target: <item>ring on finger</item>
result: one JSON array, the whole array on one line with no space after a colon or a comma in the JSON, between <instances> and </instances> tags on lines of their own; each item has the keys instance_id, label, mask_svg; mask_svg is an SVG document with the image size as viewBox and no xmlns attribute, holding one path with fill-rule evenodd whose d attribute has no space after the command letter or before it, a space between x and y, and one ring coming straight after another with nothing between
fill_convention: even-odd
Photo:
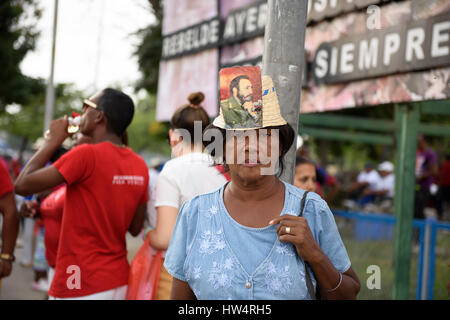
<instances>
[{"instance_id":1,"label":"ring on finger","mask_svg":"<svg viewBox=\"0 0 450 320\"><path fill-rule=\"evenodd\" d=\"M290 235L291 229L290 227L286 227L285 230L285 231L288 235L289 233Z\"/></svg>"}]
</instances>

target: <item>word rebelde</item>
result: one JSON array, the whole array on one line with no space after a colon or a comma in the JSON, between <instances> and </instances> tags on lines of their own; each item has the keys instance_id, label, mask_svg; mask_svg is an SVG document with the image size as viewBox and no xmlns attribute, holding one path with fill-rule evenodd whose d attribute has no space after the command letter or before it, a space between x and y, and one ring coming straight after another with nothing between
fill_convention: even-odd
<instances>
[{"instance_id":1,"label":"word rebelde","mask_svg":"<svg viewBox=\"0 0 450 320\"><path fill-rule=\"evenodd\" d=\"M164 36L163 41L162 60L170 59L204 50L227 43L236 42L245 39L264 34L265 27L267 16L267 2L263 1L231 12L224 22L218 17L214 18Z\"/></svg>"}]
</instances>

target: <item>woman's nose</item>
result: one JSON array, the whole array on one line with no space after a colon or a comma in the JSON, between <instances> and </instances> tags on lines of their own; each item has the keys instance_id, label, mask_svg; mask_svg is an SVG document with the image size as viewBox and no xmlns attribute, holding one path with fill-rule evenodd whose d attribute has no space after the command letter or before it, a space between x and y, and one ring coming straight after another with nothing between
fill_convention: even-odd
<instances>
[{"instance_id":1,"label":"woman's nose","mask_svg":"<svg viewBox=\"0 0 450 320\"><path fill-rule=\"evenodd\" d=\"M315 190L315 183L311 180L310 179L307 183L307 187L308 191L310 191L314 192Z\"/></svg>"}]
</instances>

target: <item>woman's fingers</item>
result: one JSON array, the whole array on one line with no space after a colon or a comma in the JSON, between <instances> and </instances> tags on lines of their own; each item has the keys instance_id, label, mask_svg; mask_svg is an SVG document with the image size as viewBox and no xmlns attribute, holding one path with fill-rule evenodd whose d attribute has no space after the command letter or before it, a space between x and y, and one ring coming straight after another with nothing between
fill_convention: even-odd
<instances>
[{"instance_id":1,"label":"woman's fingers","mask_svg":"<svg viewBox=\"0 0 450 320\"><path fill-rule=\"evenodd\" d=\"M291 234L284 234L279 236L279 240L280 242L284 242L295 243L296 239L296 236Z\"/></svg>"},{"instance_id":2,"label":"woman's fingers","mask_svg":"<svg viewBox=\"0 0 450 320\"><path fill-rule=\"evenodd\" d=\"M277 227L276 231L278 235L287 234L293 234L298 224L299 223L291 222L281 222Z\"/></svg>"},{"instance_id":3,"label":"woman's fingers","mask_svg":"<svg viewBox=\"0 0 450 320\"><path fill-rule=\"evenodd\" d=\"M294 216L289 214L285 214L285 215L277 217L273 219L269 222L269 225L275 225L281 222L282 221L297 221L300 219L305 219L302 217Z\"/></svg>"}]
</instances>

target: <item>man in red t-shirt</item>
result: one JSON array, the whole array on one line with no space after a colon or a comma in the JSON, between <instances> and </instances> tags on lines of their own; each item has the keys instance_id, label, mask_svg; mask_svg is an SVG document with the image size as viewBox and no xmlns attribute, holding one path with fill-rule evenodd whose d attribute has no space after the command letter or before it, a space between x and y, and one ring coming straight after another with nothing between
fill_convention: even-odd
<instances>
[{"instance_id":1,"label":"man in red t-shirt","mask_svg":"<svg viewBox=\"0 0 450 320\"><path fill-rule=\"evenodd\" d=\"M15 259L13 254L17 237L19 225L16 205L14 193L14 187L8 170L3 161L0 161L0 212L3 216L2 239L2 243L0 257L0 285L1 283L1 278L9 276L12 270L12 263Z\"/></svg>"},{"instance_id":2,"label":"man in red t-shirt","mask_svg":"<svg viewBox=\"0 0 450 320\"><path fill-rule=\"evenodd\" d=\"M148 170L145 161L122 143L122 136L133 117L134 107L132 100L122 92L112 89L105 89L90 99L84 101L80 130L82 134L92 138L92 145L86 144L76 147L64 155L52 165L44 168L45 164L53 153L69 135L67 131L68 125L67 117L53 121L44 144L27 164L16 181L16 190L19 194L28 195L66 183L67 187L54 277L49 293L50 298L109 299L124 299L126 295L129 268L125 236L128 230L134 237L140 233L144 220L148 195Z\"/></svg>"}]
</instances>

